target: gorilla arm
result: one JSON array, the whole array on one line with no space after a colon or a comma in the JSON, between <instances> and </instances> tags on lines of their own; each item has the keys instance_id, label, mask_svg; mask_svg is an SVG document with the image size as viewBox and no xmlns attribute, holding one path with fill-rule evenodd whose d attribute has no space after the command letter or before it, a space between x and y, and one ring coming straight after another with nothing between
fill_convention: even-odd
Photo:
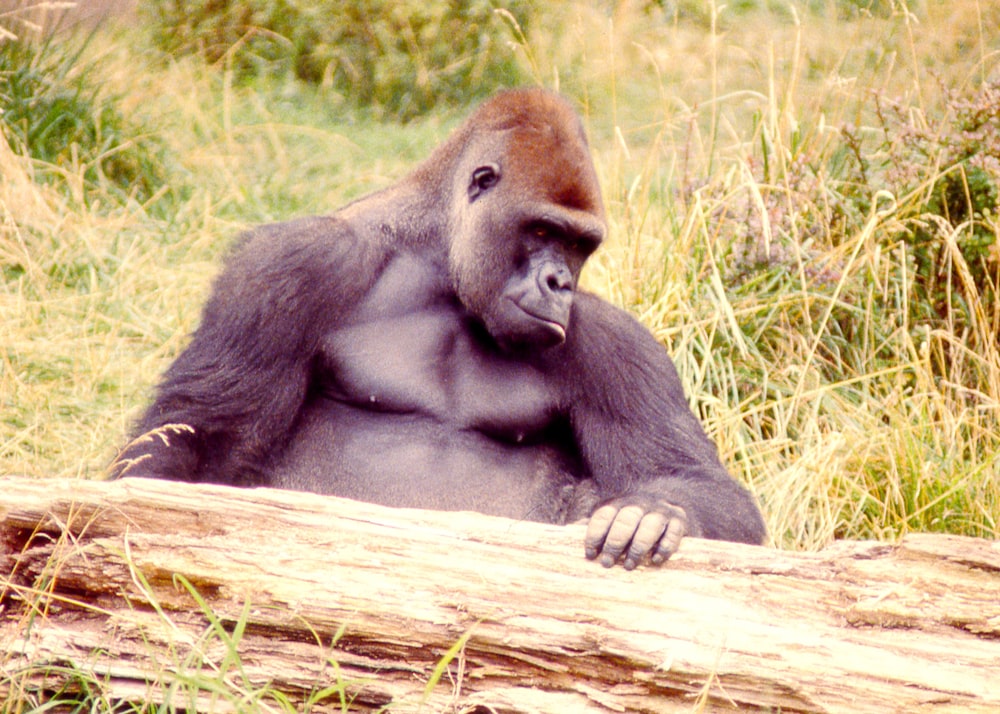
<instances>
[{"instance_id":1,"label":"gorilla arm","mask_svg":"<svg viewBox=\"0 0 1000 714\"><path fill-rule=\"evenodd\" d=\"M580 453L597 485L600 501L590 520L585 544L588 558L598 558L610 568L624 553L627 570L648 557L654 564L670 558L684 535L759 544L766 536L762 517L751 495L724 470L714 447L688 405L677 372L667 352L644 327L624 312L586 293L576 293L562 370L574 393L569 398L569 414Z\"/></svg>"},{"instance_id":2,"label":"gorilla arm","mask_svg":"<svg viewBox=\"0 0 1000 714\"><path fill-rule=\"evenodd\" d=\"M246 485L260 484L260 465L290 433L305 399L320 338L363 297L373 281L379 256L359 241L344 222L335 218L311 218L262 227L245 235L218 278L191 343L166 372L153 403L136 429L137 436L121 453L113 466L115 474Z\"/></svg>"}]
</instances>

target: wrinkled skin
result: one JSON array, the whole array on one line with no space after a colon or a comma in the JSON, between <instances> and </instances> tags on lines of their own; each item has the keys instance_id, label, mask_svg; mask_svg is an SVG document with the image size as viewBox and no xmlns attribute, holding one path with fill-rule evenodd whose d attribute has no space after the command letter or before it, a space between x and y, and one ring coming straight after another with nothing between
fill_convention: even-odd
<instances>
[{"instance_id":1,"label":"wrinkled skin","mask_svg":"<svg viewBox=\"0 0 1000 714\"><path fill-rule=\"evenodd\" d=\"M760 544L766 538L761 516L750 494L727 474L688 405L671 359L650 333L623 311L576 288L580 269L606 234L600 191L581 125L565 101L546 91L528 90L501 94L478 109L430 158L399 183L326 216L264 226L242 237L217 280L191 344L167 370L152 404L114 466L121 475L307 490L401 507L461 510L554 523L589 518L584 553L606 566L664 562L687 535Z\"/></svg>"}]
</instances>

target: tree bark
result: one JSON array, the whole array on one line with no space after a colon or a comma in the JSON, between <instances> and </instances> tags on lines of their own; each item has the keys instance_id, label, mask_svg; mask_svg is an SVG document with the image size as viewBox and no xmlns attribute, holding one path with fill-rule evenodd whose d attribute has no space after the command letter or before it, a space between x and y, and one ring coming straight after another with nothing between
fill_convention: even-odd
<instances>
[{"instance_id":1,"label":"tree bark","mask_svg":"<svg viewBox=\"0 0 1000 714\"><path fill-rule=\"evenodd\" d=\"M557 527L464 513L396 510L312 494L128 479L115 482L2 478L0 487L0 700L39 701L60 691L88 687L106 702L163 702L194 710L278 710L282 701L313 710L341 710L341 694L353 710L391 705L391 711L572 712L644 712L766 710L821 712L999 711L1000 707L1000 544L966 537L914 534L899 543L840 542L820 553L801 553L690 539L663 568L606 569L583 558L583 525Z\"/></svg>"}]
</instances>

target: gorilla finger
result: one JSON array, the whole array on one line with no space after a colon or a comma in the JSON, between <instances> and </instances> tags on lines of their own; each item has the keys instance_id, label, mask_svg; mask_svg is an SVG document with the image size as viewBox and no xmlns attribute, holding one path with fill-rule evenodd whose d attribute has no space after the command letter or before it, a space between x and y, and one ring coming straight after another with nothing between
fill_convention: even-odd
<instances>
[{"instance_id":1,"label":"gorilla finger","mask_svg":"<svg viewBox=\"0 0 1000 714\"><path fill-rule=\"evenodd\" d=\"M632 570L648 555L654 551L668 526L669 517L665 513L651 512L643 516L633 536L624 563L625 570Z\"/></svg>"},{"instance_id":2,"label":"gorilla finger","mask_svg":"<svg viewBox=\"0 0 1000 714\"><path fill-rule=\"evenodd\" d=\"M590 518L585 538L585 552L588 559L596 558L604 545L609 530L619 510L615 505L605 505L595 511Z\"/></svg>"},{"instance_id":3,"label":"gorilla finger","mask_svg":"<svg viewBox=\"0 0 1000 714\"><path fill-rule=\"evenodd\" d=\"M682 518L674 518L671 519L651 558L652 563L658 565L669 559L678 549L681 541L686 532L686 521Z\"/></svg>"},{"instance_id":4,"label":"gorilla finger","mask_svg":"<svg viewBox=\"0 0 1000 714\"><path fill-rule=\"evenodd\" d=\"M636 506L628 506L618 511L605 540L601 556L601 564L605 567L612 567L630 544L645 512L643 508Z\"/></svg>"}]
</instances>

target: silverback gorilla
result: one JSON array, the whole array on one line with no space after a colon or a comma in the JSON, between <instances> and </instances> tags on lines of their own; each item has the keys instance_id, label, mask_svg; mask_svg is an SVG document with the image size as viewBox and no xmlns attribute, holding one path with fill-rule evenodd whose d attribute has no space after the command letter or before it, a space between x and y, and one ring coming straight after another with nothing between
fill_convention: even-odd
<instances>
[{"instance_id":1,"label":"silverback gorilla","mask_svg":"<svg viewBox=\"0 0 1000 714\"><path fill-rule=\"evenodd\" d=\"M582 265L606 235L602 199L581 123L567 102L550 92L534 89L504 92L481 106L442 146L398 184L347 206L334 214L266 226L244 235L218 278L192 342L167 371L136 434L157 430L164 438L137 438L117 457L118 474L312 491L400 507L464 510L558 524L589 517L584 552L606 566L664 562L685 535L761 544L766 532L751 495L727 474L686 400L673 363L654 337L625 312L575 287Z\"/></svg>"}]
</instances>

